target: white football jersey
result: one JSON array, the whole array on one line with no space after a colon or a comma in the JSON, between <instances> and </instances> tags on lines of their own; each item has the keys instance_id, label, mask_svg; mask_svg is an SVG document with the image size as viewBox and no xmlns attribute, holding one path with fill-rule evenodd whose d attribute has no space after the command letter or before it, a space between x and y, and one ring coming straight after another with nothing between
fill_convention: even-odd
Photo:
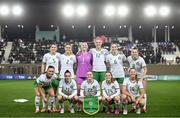
<instances>
[{"instance_id":1,"label":"white football jersey","mask_svg":"<svg viewBox=\"0 0 180 118\"><path fill-rule=\"evenodd\" d=\"M125 71L124 73L123 63L126 59L126 58L124 54L120 54L116 55L109 54L108 56L107 54L106 63L107 61L110 65L110 70L113 76L113 78L118 78L125 77Z\"/></svg>"},{"instance_id":2,"label":"white football jersey","mask_svg":"<svg viewBox=\"0 0 180 118\"><path fill-rule=\"evenodd\" d=\"M43 57L43 58L42 62L46 64L46 68L45 71L47 71L48 66L53 66L55 69L55 73L59 73L59 67L58 69L59 65L61 56L60 53L56 52L56 53L57 54L53 55L49 53L46 53Z\"/></svg>"},{"instance_id":3,"label":"white football jersey","mask_svg":"<svg viewBox=\"0 0 180 118\"><path fill-rule=\"evenodd\" d=\"M61 63L60 77L60 78L64 78L64 74L66 70L69 70L71 73L71 78L74 78L74 72L73 67L76 62L76 58L75 55L65 56L67 55L62 54L61 56L60 65Z\"/></svg>"},{"instance_id":4,"label":"white football jersey","mask_svg":"<svg viewBox=\"0 0 180 118\"><path fill-rule=\"evenodd\" d=\"M86 82L88 81L87 80L83 81L83 82L81 86L81 90L84 90L84 94L83 92L84 96L95 96L98 92L99 90L100 92L100 87L99 83L95 80L94 80L90 83Z\"/></svg>"},{"instance_id":5,"label":"white football jersey","mask_svg":"<svg viewBox=\"0 0 180 118\"><path fill-rule=\"evenodd\" d=\"M143 67L146 67L146 64L143 58L139 56L138 59L134 60L133 60L132 56L129 56L127 59L129 63L130 67L131 68L135 68L136 71L139 77L140 76L144 73L142 72L144 72Z\"/></svg>"},{"instance_id":6,"label":"white football jersey","mask_svg":"<svg viewBox=\"0 0 180 118\"><path fill-rule=\"evenodd\" d=\"M123 85L126 86L127 89L129 93L130 93L136 97L140 96L140 92L139 94L140 90L140 89L144 88L143 83L141 81L135 82L137 81L131 81L129 78L125 78L127 79L124 79Z\"/></svg>"},{"instance_id":7,"label":"white football jersey","mask_svg":"<svg viewBox=\"0 0 180 118\"><path fill-rule=\"evenodd\" d=\"M102 83L102 90L104 90L107 96L111 96L115 94L119 91L120 91L119 85L117 81L115 81L110 84L107 83L105 79ZM119 93L118 95L120 95ZM104 94L103 96L105 96Z\"/></svg>"},{"instance_id":8,"label":"white football jersey","mask_svg":"<svg viewBox=\"0 0 180 118\"><path fill-rule=\"evenodd\" d=\"M46 75L47 74L41 74L36 80L37 83L41 85L43 85L43 87L49 86L51 83L53 79L56 79L53 77L52 76L49 80Z\"/></svg>"},{"instance_id":9,"label":"white football jersey","mask_svg":"<svg viewBox=\"0 0 180 118\"><path fill-rule=\"evenodd\" d=\"M105 62L106 59L105 59L108 54L108 50L104 49L102 49L99 51L98 51L94 48L89 50L91 51L90 52L93 56L93 64L92 71L101 72L102 72L106 71L106 67Z\"/></svg>"},{"instance_id":10,"label":"white football jersey","mask_svg":"<svg viewBox=\"0 0 180 118\"><path fill-rule=\"evenodd\" d=\"M65 79L62 79L59 84L59 88L61 88L62 92L63 93L69 96L70 95L74 92L73 91L77 90L77 88L76 83L74 79L70 79L72 80L68 83L65 82Z\"/></svg>"}]
</instances>

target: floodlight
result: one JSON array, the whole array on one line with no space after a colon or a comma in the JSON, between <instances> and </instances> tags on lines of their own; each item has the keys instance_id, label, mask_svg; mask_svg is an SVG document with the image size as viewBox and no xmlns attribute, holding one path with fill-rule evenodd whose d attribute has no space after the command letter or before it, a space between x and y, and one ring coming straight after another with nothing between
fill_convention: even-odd
<instances>
[{"instance_id":1,"label":"floodlight","mask_svg":"<svg viewBox=\"0 0 180 118\"><path fill-rule=\"evenodd\" d=\"M160 6L159 12L160 16L165 17L169 15L170 13L170 8L167 6L162 6L161 8Z\"/></svg>"},{"instance_id":2,"label":"floodlight","mask_svg":"<svg viewBox=\"0 0 180 118\"><path fill-rule=\"evenodd\" d=\"M118 15L122 17L124 17L128 15L129 11L128 7L124 5L122 5L118 7Z\"/></svg>"},{"instance_id":3,"label":"floodlight","mask_svg":"<svg viewBox=\"0 0 180 118\"><path fill-rule=\"evenodd\" d=\"M109 17L113 16L115 13L115 7L113 5L109 5L105 7L104 10L104 14Z\"/></svg>"},{"instance_id":4,"label":"floodlight","mask_svg":"<svg viewBox=\"0 0 180 118\"><path fill-rule=\"evenodd\" d=\"M17 5L15 5L14 7L13 5L12 11L13 15L18 16L22 15L23 9L21 6Z\"/></svg>"},{"instance_id":5,"label":"floodlight","mask_svg":"<svg viewBox=\"0 0 180 118\"><path fill-rule=\"evenodd\" d=\"M0 7L0 13L2 16L6 16L9 15L10 11L8 6L7 5L3 5L1 6Z\"/></svg>"},{"instance_id":6,"label":"floodlight","mask_svg":"<svg viewBox=\"0 0 180 118\"><path fill-rule=\"evenodd\" d=\"M69 4L64 6L62 11L63 13L66 17L70 17L74 15L74 7L71 5Z\"/></svg>"},{"instance_id":7,"label":"floodlight","mask_svg":"<svg viewBox=\"0 0 180 118\"><path fill-rule=\"evenodd\" d=\"M88 12L87 9L87 7L83 5L81 5L77 7L77 14L82 17L88 14L86 13Z\"/></svg>"},{"instance_id":8,"label":"floodlight","mask_svg":"<svg viewBox=\"0 0 180 118\"><path fill-rule=\"evenodd\" d=\"M155 6L150 5L146 7L145 6L144 12L146 16L151 17L155 16L157 14L157 10Z\"/></svg>"}]
</instances>

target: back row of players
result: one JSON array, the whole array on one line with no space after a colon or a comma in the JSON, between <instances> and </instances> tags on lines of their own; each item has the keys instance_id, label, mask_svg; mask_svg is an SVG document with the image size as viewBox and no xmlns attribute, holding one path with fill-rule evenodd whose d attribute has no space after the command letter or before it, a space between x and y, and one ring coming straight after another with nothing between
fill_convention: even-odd
<instances>
[{"instance_id":1,"label":"back row of players","mask_svg":"<svg viewBox=\"0 0 180 118\"><path fill-rule=\"evenodd\" d=\"M112 43L109 52L101 47L103 42L101 37L96 37L94 41L96 47L88 51L88 45L84 42L80 44L80 50L75 56L72 52L72 47L68 44L65 45L65 53L61 54L57 52L57 45L53 44L50 47L50 52L43 56L42 71L43 74L38 78L36 80L34 84L35 86L35 102L36 112L40 112L39 108L40 102L40 97L42 97L43 105L41 112L46 112L46 102L48 102L48 111L51 112L56 111L56 101L60 103L59 110L60 113L64 113L64 108L63 101L67 99L71 101L69 108L70 113L74 113L74 103L77 103L77 110L80 110L82 100L84 96L98 96L100 100L104 103L108 103L104 105L108 113L110 110L109 104L113 100L115 104L115 108L114 112L117 114L119 113L118 106L121 101L123 108L123 114L127 114L127 105L129 102L133 102L132 112L136 109L137 113L140 113L140 107L144 111L146 111L147 96L145 91L146 87L146 82L144 78L147 72L146 64L143 58L139 56L138 48L131 49L131 55L127 59L122 52L119 52L117 44ZM125 79L125 73L124 66L128 64L129 69L128 70L130 78ZM74 72L74 67L76 67L76 78ZM49 95L49 99L47 101L47 95ZM56 100L55 99L56 94L58 96ZM102 94L100 93L102 89Z\"/></svg>"}]
</instances>

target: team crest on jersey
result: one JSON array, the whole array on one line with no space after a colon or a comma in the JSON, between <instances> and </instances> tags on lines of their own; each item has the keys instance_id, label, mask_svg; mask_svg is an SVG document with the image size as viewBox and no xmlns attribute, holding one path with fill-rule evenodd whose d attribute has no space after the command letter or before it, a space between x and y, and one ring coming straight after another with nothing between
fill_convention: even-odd
<instances>
[{"instance_id":1,"label":"team crest on jersey","mask_svg":"<svg viewBox=\"0 0 180 118\"><path fill-rule=\"evenodd\" d=\"M73 89L73 85L71 85L70 88Z\"/></svg>"},{"instance_id":2,"label":"team crest on jersey","mask_svg":"<svg viewBox=\"0 0 180 118\"><path fill-rule=\"evenodd\" d=\"M141 66L141 63L139 62L137 62L136 65Z\"/></svg>"},{"instance_id":3,"label":"team crest on jersey","mask_svg":"<svg viewBox=\"0 0 180 118\"><path fill-rule=\"evenodd\" d=\"M99 102L98 97L94 96L86 96L85 98L84 96L83 105L83 110L86 114L90 115L94 115L94 114L98 113L99 109Z\"/></svg>"},{"instance_id":4,"label":"team crest on jersey","mask_svg":"<svg viewBox=\"0 0 180 118\"><path fill-rule=\"evenodd\" d=\"M104 52L102 51L99 53L104 54Z\"/></svg>"}]
</instances>

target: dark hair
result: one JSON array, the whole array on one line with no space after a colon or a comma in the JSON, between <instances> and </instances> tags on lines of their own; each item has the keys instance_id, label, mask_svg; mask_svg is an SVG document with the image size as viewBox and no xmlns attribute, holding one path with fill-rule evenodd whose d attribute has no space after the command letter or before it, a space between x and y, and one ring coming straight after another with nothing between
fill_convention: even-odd
<instances>
[{"instance_id":1,"label":"dark hair","mask_svg":"<svg viewBox=\"0 0 180 118\"><path fill-rule=\"evenodd\" d=\"M48 66L47 70L48 69L51 68L55 69L54 66Z\"/></svg>"},{"instance_id":2,"label":"dark hair","mask_svg":"<svg viewBox=\"0 0 180 118\"><path fill-rule=\"evenodd\" d=\"M138 48L136 47L134 47L130 50L138 50Z\"/></svg>"},{"instance_id":3,"label":"dark hair","mask_svg":"<svg viewBox=\"0 0 180 118\"><path fill-rule=\"evenodd\" d=\"M66 70L64 74L65 76L66 73L70 73L70 74L72 73L68 70Z\"/></svg>"}]
</instances>

